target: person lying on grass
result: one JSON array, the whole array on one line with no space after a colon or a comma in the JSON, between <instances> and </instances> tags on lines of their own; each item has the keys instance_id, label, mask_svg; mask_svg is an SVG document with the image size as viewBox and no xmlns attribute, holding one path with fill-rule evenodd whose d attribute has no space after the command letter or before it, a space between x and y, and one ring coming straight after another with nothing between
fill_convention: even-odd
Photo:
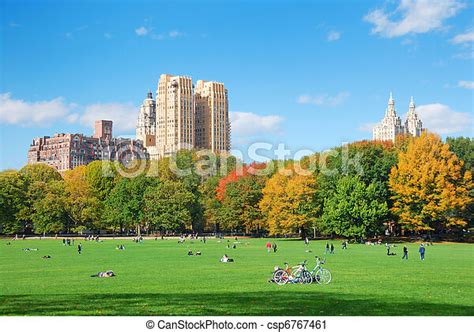
<instances>
[{"instance_id":1,"label":"person lying on grass","mask_svg":"<svg viewBox=\"0 0 474 332\"><path fill-rule=\"evenodd\" d=\"M110 270L105 272L100 272L94 275L91 275L91 277L95 277L104 278L112 277L116 276L113 271Z\"/></svg>"},{"instance_id":2,"label":"person lying on grass","mask_svg":"<svg viewBox=\"0 0 474 332\"><path fill-rule=\"evenodd\" d=\"M49 259L52 257L50 255L46 255L41 258L43 259Z\"/></svg>"},{"instance_id":3,"label":"person lying on grass","mask_svg":"<svg viewBox=\"0 0 474 332\"><path fill-rule=\"evenodd\" d=\"M229 262L233 262L235 261L231 258L229 258L225 253L224 255L220 260L220 262L226 263Z\"/></svg>"},{"instance_id":4,"label":"person lying on grass","mask_svg":"<svg viewBox=\"0 0 474 332\"><path fill-rule=\"evenodd\" d=\"M38 251L38 249L36 248L23 248L23 251Z\"/></svg>"}]
</instances>

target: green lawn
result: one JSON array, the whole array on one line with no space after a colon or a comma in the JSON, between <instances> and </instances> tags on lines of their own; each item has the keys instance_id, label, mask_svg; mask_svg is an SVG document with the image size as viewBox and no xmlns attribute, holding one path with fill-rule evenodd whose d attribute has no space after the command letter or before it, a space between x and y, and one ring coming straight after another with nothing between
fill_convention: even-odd
<instances>
[{"instance_id":1,"label":"green lawn","mask_svg":"<svg viewBox=\"0 0 474 332\"><path fill-rule=\"evenodd\" d=\"M334 274L331 285L292 285L278 286L267 281L274 266L287 261L293 265L305 259L311 260L312 268L315 255L323 255L326 241L311 242L309 246L313 253L308 253L302 241L290 240L276 240L279 248L277 253L267 254L264 239L240 239L236 249L226 249L227 239L220 241L212 239L205 244L199 242L180 244L175 240L147 240L141 245L128 240L106 240L101 243L83 241L83 254L79 255L74 247L64 247L59 240L17 240L8 245L6 240L0 241L0 314L5 315L321 315L474 315L474 246L467 244L438 244L427 248L425 261L419 261L417 244L409 244L410 261L401 261L402 244L395 248L396 256L387 257L384 246L351 245L343 252L339 241L335 241L336 253L327 257L326 267ZM114 278L91 278L90 274L111 269L118 275ZM225 253L234 258L234 263L219 263L219 258ZM186 256L188 248L202 251L202 256ZM114 250L120 242L126 245L126 251ZM38 252L23 252L24 247L39 248ZM40 257L48 254L52 256L48 261Z\"/></svg>"}]
</instances>

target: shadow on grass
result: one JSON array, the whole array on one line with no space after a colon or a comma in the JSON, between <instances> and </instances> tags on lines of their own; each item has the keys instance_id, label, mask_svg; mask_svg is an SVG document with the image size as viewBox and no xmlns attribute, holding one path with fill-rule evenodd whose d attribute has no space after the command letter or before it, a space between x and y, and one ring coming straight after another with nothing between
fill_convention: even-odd
<instances>
[{"instance_id":1,"label":"shadow on grass","mask_svg":"<svg viewBox=\"0 0 474 332\"><path fill-rule=\"evenodd\" d=\"M383 316L398 315L405 316L418 315L423 316L427 315L470 316L474 315L474 307L466 305L428 303L422 301L378 299L368 297L362 298L357 298L352 295L320 293L295 293L283 291L277 293L273 292L259 292L212 294L155 294L149 293L68 295L64 294L56 295L26 295L2 296L0 302L0 315L124 315L128 316L139 315L271 315L279 316L286 315L330 316L343 315L352 315L357 316L366 315Z\"/></svg>"}]
</instances>

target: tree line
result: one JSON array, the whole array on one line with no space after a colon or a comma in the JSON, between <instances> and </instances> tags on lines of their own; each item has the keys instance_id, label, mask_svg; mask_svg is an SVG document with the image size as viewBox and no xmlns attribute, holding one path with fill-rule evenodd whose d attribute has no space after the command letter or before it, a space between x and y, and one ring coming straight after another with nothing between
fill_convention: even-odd
<instances>
[{"instance_id":1,"label":"tree line","mask_svg":"<svg viewBox=\"0 0 474 332\"><path fill-rule=\"evenodd\" d=\"M21 170L6 170L0 173L0 232L4 234L45 234L94 232L105 231L117 234L201 232L240 232L259 235L282 236L293 234L304 236L315 234L360 238L382 235L389 225L399 234L403 232L426 233L460 232L472 226L474 215L474 188L472 177L474 162L474 141L470 138L447 138L445 143L435 134L425 133L419 138L400 136L394 142L363 141L304 157L301 161L288 160L246 164L233 157L218 156L215 164L205 164L197 151L181 150L173 159L165 158L158 161L139 161L126 166L108 161L96 161L60 174L53 168L43 164L26 165ZM135 177L123 176L127 172L142 167L146 166ZM178 175L171 164L181 170L192 170Z\"/></svg>"}]
</instances>

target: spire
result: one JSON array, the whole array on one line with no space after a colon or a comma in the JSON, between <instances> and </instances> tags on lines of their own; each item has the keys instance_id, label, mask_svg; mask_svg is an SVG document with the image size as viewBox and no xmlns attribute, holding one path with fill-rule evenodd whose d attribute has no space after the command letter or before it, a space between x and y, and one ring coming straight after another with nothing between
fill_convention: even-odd
<instances>
[{"instance_id":1,"label":"spire","mask_svg":"<svg viewBox=\"0 0 474 332\"><path fill-rule=\"evenodd\" d=\"M410 106L409 104L410 108L414 107L413 108L415 107L413 96L411 96L410 101Z\"/></svg>"},{"instance_id":2,"label":"spire","mask_svg":"<svg viewBox=\"0 0 474 332\"><path fill-rule=\"evenodd\" d=\"M390 92L390 95L388 104L390 105L394 105L394 100L392 94L392 92Z\"/></svg>"},{"instance_id":3,"label":"spire","mask_svg":"<svg viewBox=\"0 0 474 332\"><path fill-rule=\"evenodd\" d=\"M153 96L151 90L149 90L147 94L147 99L153 99Z\"/></svg>"}]
</instances>

